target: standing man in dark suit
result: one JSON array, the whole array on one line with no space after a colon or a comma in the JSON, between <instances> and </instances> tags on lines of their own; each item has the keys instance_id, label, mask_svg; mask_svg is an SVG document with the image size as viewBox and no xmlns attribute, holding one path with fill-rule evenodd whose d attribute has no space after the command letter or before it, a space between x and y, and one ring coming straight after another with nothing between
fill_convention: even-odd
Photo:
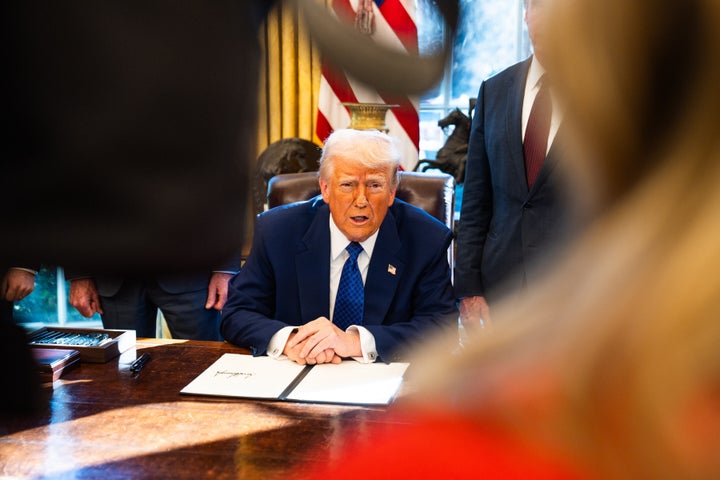
<instances>
[{"instance_id":1,"label":"standing man in dark suit","mask_svg":"<svg viewBox=\"0 0 720 480\"><path fill-rule=\"evenodd\" d=\"M548 22L545 0L525 0L525 19L534 49L534 55L483 82L479 90L470 137L462 206L458 229L455 277L455 292L460 301L460 312L463 325L471 328L490 321L489 304L505 294L523 290L539 271L539 264L560 241L567 219L567 202L556 167L561 153L556 136L560 123L560 116L549 92L547 77L543 63L546 54L543 43L544 30Z\"/></svg>"},{"instance_id":2,"label":"standing man in dark suit","mask_svg":"<svg viewBox=\"0 0 720 480\"><path fill-rule=\"evenodd\" d=\"M99 274L92 277L74 274L68 274L71 283L69 297L70 302L84 317L90 317L96 312L101 313L104 328L119 329L134 329L139 337L156 337L157 309L162 312L173 338L201 340L219 340L219 329L220 311L226 302L229 279L239 270L239 256L212 272L173 273L135 278Z\"/></svg>"},{"instance_id":3,"label":"standing man in dark suit","mask_svg":"<svg viewBox=\"0 0 720 480\"><path fill-rule=\"evenodd\" d=\"M395 198L400 155L389 135L375 131L337 130L325 142L319 173L321 195L308 201L275 208L257 216L251 253L242 269L232 281L221 325L221 333L228 342L248 348L256 355L285 356L301 364L338 363L344 358L353 358L361 362L397 361L407 348L432 334L457 328L457 314L446 253L453 236L447 227L420 209Z\"/></svg>"}]
</instances>

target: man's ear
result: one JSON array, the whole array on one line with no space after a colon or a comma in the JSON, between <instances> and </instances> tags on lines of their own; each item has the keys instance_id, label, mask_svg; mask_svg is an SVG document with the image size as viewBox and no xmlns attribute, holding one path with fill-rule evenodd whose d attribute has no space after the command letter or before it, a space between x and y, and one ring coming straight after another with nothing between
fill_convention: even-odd
<instances>
[{"instance_id":1,"label":"man's ear","mask_svg":"<svg viewBox=\"0 0 720 480\"><path fill-rule=\"evenodd\" d=\"M319 181L320 189L323 199L325 203L329 203L329 182L328 182L321 178L319 178Z\"/></svg>"}]
</instances>

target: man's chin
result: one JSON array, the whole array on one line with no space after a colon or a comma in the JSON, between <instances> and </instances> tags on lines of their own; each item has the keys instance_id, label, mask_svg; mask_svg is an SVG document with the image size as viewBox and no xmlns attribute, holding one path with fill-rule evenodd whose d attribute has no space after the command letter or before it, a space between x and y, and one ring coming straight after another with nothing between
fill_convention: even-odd
<instances>
[{"instance_id":1,"label":"man's chin","mask_svg":"<svg viewBox=\"0 0 720 480\"><path fill-rule=\"evenodd\" d=\"M343 232L347 238L351 241L360 243L366 240L375 232L367 228L352 228L344 232Z\"/></svg>"}]
</instances>

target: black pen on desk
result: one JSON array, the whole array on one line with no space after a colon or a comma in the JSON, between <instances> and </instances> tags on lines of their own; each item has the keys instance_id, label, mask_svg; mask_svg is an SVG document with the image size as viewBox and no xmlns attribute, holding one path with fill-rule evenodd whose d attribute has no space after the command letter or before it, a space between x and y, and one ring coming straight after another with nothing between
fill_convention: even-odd
<instances>
[{"instance_id":1,"label":"black pen on desk","mask_svg":"<svg viewBox=\"0 0 720 480\"><path fill-rule=\"evenodd\" d=\"M139 373L150 358L150 356L148 353L144 353L134 361L132 363L130 366L130 370L134 373Z\"/></svg>"}]
</instances>

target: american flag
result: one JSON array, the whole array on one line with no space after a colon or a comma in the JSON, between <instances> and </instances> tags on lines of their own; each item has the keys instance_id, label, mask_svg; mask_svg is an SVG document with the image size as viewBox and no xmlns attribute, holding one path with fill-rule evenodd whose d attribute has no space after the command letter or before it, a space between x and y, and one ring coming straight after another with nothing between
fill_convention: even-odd
<instances>
[{"instance_id":1,"label":"american flag","mask_svg":"<svg viewBox=\"0 0 720 480\"><path fill-rule=\"evenodd\" d=\"M334 129L347 128L350 124L350 114L342 102L382 103L400 105L388 111L386 119L389 134L399 140L403 155L402 168L409 171L413 169L418 161L419 129L418 99L413 97L382 94L365 86L323 61L320 87L316 134L322 142ZM385 45L416 55L418 51L418 39L415 21L415 0L332 0L332 8L338 18L355 25L357 29L372 36L373 39Z\"/></svg>"}]
</instances>

